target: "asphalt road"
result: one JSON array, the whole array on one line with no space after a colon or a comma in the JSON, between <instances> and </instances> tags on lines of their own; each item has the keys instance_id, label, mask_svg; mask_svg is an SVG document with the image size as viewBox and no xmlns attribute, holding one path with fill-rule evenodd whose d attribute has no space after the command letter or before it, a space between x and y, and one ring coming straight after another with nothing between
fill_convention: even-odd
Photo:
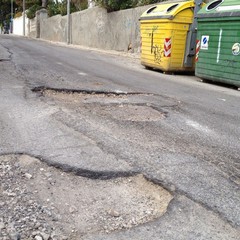
<instances>
[{"instance_id":1,"label":"asphalt road","mask_svg":"<svg viewBox=\"0 0 240 240\"><path fill-rule=\"evenodd\" d=\"M240 108L239 104L240 92L229 87L200 82L197 77L182 75L167 75L157 72L145 70L136 59L114 53L56 45L45 42L19 37L0 35L0 128L1 132L0 145L0 154L25 154L36 157L52 165L57 166L87 177L105 179L142 173L148 179L162 186L175 195L166 214L156 221L129 230L101 236L84 236L87 239L239 239L240 215L240 193L239 189L240 179ZM73 89L77 94L72 94Z\"/></svg>"}]
</instances>

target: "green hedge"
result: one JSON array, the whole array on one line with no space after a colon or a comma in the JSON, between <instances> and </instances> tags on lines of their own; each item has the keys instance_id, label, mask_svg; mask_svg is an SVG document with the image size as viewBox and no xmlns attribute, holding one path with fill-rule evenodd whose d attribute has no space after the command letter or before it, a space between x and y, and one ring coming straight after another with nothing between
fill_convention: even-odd
<instances>
[{"instance_id":1,"label":"green hedge","mask_svg":"<svg viewBox=\"0 0 240 240\"><path fill-rule=\"evenodd\" d=\"M36 11L40 10L42 7L36 4L33 5L29 8L28 9L26 13L26 14L29 19L33 19L35 17Z\"/></svg>"}]
</instances>

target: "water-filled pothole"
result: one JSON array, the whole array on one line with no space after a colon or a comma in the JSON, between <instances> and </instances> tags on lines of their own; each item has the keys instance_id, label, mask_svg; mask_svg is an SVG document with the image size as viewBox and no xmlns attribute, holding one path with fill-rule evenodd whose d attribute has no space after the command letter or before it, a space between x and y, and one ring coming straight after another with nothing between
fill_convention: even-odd
<instances>
[{"instance_id":1,"label":"water-filled pothole","mask_svg":"<svg viewBox=\"0 0 240 240\"><path fill-rule=\"evenodd\" d=\"M15 229L23 238L32 236L33 232L39 231L49 235L53 231L63 235L72 236L67 239L75 239L74 235L103 232L108 232L131 228L136 226L153 220L162 216L166 211L168 205L172 198L171 194L163 188L148 181L141 175L124 178L118 178L107 180L91 179L80 177L70 173L63 172L55 167L51 167L33 157L27 155L15 156L8 156L0 157L0 163L2 183L2 190L0 196L1 201L4 205L4 208L0 208L0 213L4 226L4 231L9 230L12 222L17 222ZM4 209L10 209L6 212Z\"/></svg>"}]
</instances>

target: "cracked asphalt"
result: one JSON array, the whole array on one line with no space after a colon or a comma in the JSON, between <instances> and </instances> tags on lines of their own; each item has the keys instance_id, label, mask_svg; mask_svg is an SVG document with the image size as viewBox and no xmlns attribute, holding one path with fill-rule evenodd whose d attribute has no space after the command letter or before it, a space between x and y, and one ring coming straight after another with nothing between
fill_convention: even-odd
<instances>
[{"instance_id":1,"label":"cracked asphalt","mask_svg":"<svg viewBox=\"0 0 240 240\"><path fill-rule=\"evenodd\" d=\"M240 119L239 92L226 86L203 83L193 76L177 75L165 75L158 72L148 71L139 65L138 60L114 53L80 49L76 47L66 47L19 37L0 35L0 129L1 133L0 144L0 154L25 154L39 159L51 165L84 177L95 179L113 179L119 177L128 177L142 174L150 181L163 187L173 194L174 198L171 202L166 213L158 219L127 230L116 231L109 234L103 233L86 234L79 239L226 239L239 239L240 231L240 193L239 189L240 179Z\"/></svg>"}]
</instances>

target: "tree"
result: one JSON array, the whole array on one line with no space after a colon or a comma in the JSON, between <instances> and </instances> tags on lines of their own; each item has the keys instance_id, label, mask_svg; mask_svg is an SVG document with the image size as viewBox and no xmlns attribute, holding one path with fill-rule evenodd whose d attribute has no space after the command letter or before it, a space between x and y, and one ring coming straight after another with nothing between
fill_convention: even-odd
<instances>
[{"instance_id":1,"label":"tree","mask_svg":"<svg viewBox=\"0 0 240 240\"><path fill-rule=\"evenodd\" d=\"M42 6L40 5L42 5L42 1L40 0L25 0L25 8L28 9L34 5ZM18 11L22 11L23 4L23 0L15 0L16 2L17 7L18 5ZM11 0L7 0L9 1Z\"/></svg>"},{"instance_id":2,"label":"tree","mask_svg":"<svg viewBox=\"0 0 240 240\"><path fill-rule=\"evenodd\" d=\"M80 11L88 8L88 0L71 0L71 1L75 7L77 11Z\"/></svg>"},{"instance_id":3,"label":"tree","mask_svg":"<svg viewBox=\"0 0 240 240\"><path fill-rule=\"evenodd\" d=\"M5 23L6 26L6 24L8 25L11 19L11 0L0 0L0 7L1 5L0 12L0 24L1 28ZM15 5L15 1L13 4Z\"/></svg>"},{"instance_id":4,"label":"tree","mask_svg":"<svg viewBox=\"0 0 240 240\"><path fill-rule=\"evenodd\" d=\"M155 3L165 1L167 0L95 0L96 4L106 9L107 9L108 12L116 11L124 9L134 8L134 7L146 5Z\"/></svg>"}]
</instances>

